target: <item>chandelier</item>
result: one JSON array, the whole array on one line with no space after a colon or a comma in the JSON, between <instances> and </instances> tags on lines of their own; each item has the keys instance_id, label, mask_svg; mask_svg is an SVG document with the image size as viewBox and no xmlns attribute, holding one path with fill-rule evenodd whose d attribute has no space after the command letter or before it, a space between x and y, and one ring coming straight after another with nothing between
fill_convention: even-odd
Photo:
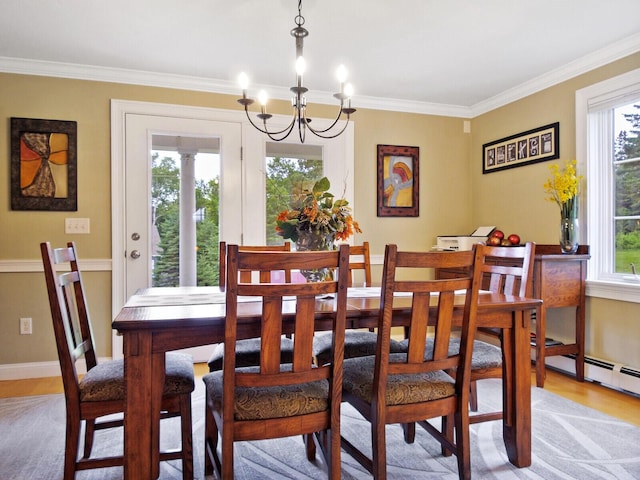
<instances>
[{"instance_id":1,"label":"chandelier","mask_svg":"<svg viewBox=\"0 0 640 480\"><path fill-rule=\"evenodd\" d=\"M346 69L342 64L338 69L339 92L332 95L340 102L338 113L328 128L318 129L311 127L311 119L306 116L306 99L305 94L308 90L303 84L303 76L305 68L305 61L303 55L303 46L304 38L310 33L303 27L305 20L301 13L302 0L298 0L298 14L294 20L296 27L291 30L290 34L295 38L296 48L296 85L289 89L293 94L291 101L293 109L292 120L286 127L280 130L270 130L266 122L273 116L266 111L267 97L265 90L259 92L258 96L261 112L255 116L262 122L253 122L248 107L254 103L253 99L247 98L248 78L244 72L240 76L239 81L242 92L242 98L237 100L244 108L248 120L256 129L265 134L274 141L281 141L288 137L297 124L300 142L304 143L307 130L319 137L327 139L335 138L344 132L348 124L350 116L357 110L351 107L351 98L353 91L351 84L345 84L346 76ZM344 114L346 117L346 121L341 129L333 129Z\"/></svg>"}]
</instances>

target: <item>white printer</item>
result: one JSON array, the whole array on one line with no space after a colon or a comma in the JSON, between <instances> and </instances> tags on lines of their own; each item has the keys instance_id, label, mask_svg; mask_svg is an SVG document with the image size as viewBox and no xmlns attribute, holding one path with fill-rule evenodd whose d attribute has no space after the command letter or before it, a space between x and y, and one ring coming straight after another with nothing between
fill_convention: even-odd
<instances>
[{"instance_id":1,"label":"white printer","mask_svg":"<svg viewBox=\"0 0 640 480\"><path fill-rule=\"evenodd\" d=\"M477 228L474 232L469 235L443 236L437 236L437 243L434 249L442 251L458 251L471 250L474 244L482 242L486 242L491 233L497 227L493 226L482 226Z\"/></svg>"}]
</instances>

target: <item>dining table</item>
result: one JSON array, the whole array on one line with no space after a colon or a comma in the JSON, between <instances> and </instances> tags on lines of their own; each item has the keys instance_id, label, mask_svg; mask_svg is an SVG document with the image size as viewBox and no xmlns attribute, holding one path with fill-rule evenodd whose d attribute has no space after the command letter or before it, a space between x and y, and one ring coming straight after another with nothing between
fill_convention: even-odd
<instances>
[{"instance_id":1,"label":"dining table","mask_svg":"<svg viewBox=\"0 0 640 480\"><path fill-rule=\"evenodd\" d=\"M225 333L225 292L217 287L152 287L139 290L130 298L112 322L112 327L122 336L126 393L124 417L124 479L154 479L159 476L160 410L165 370L165 352L223 342ZM506 344L511 344L511 354L504 355L503 382L503 438L509 461L518 468L531 465L531 370L530 347L530 312L542 304L539 299L510 296L483 291L479 296L477 326L503 329ZM348 290L347 328L373 328L377 326L380 303L380 287L355 287ZM238 338L254 338L260 335L261 303L252 298L240 297L238 301ZM331 329L335 308L335 299L331 296L316 298L315 330L319 331ZM400 295L393 298L394 326L406 327L411 310L411 298ZM456 316L461 323L464 298L462 294L456 297ZM285 298L283 310L293 315L296 303ZM283 326L283 334L293 333L287 324ZM430 312L430 317L435 316L435 305Z\"/></svg>"}]
</instances>

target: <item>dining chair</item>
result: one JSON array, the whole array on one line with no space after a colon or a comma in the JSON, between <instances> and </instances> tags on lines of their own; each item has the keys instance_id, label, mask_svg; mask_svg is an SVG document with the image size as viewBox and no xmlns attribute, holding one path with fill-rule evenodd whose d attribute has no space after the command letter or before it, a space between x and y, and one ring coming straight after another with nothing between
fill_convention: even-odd
<instances>
[{"instance_id":1,"label":"dining chair","mask_svg":"<svg viewBox=\"0 0 640 480\"><path fill-rule=\"evenodd\" d=\"M76 471L124 465L123 456L91 457L95 431L123 426L122 416L116 419L103 417L124 412L126 389L124 378L124 360L105 361L98 363L88 307L74 242L68 242L66 248L52 248L49 242L43 242L40 246L64 390L66 410L66 430L64 472L64 480L74 480ZM190 355L169 352L166 356L166 372L161 406L163 419L181 416L181 447L179 451L160 452L160 461L181 459L183 480L193 479L191 395L194 389L193 361ZM85 429L83 455L78 459L81 429L83 421ZM83 357L86 374L81 378L76 362Z\"/></svg>"},{"instance_id":2,"label":"dining chair","mask_svg":"<svg viewBox=\"0 0 640 480\"><path fill-rule=\"evenodd\" d=\"M482 288L491 292L522 297L533 297L533 268L535 253L535 242L528 242L523 245L510 247L482 245L477 247L476 268L481 271L483 282ZM492 336L500 340L501 348L491 343L476 339L474 343L474 350L472 362L470 405L471 411L478 412L477 381L490 378L503 378L503 369L506 364L503 356L511 357L513 350L508 329L499 329L479 328L478 333ZM470 423L477 423L486 421L499 420L503 419L503 411L471 415ZM450 348L457 348L454 341Z\"/></svg>"},{"instance_id":3,"label":"dining chair","mask_svg":"<svg viewBox=\"0 0 640 480\"><path fill-rule=\"evenodd\" d=\"M378 324L378 338L375 355L343 360L343 400L349 402L371 425L372 456L368 457L349 440L342 436L342 447L377 479L386 479L386 425L416 422L441 443L444 454L456 454L460 479L470 479L469 409L468 409L472 339L475 333L479 284L470 277L441 280L401 280L401 278L417 278L416 274L406 274L443 266L466 265L467 257L453 252L399 252L396 245L386 245ZM409 294L410 305L407 352L389 353L394 297ZM460 350L452 355L449 351L457 296L461 290L465 292L462 320ZM438 429L426 420L435 417L442 417L442 428ZM425 355L427 337L433 338L433 348L430 356ZM455 379L444 371L457 371Z\"/></svg>"},{"instance_id":4,"label":"dining chair","mask_svg":"<svg viewBox=\"0 0 640 480\"><path fill-rule=\"evenodd\" d=\"M369 328L368 331L364 330L347 330L345 337L344 358L351 358L374 354L377 340L377 335L374 328ZM363 287L372 287L372 281L369 242L365 241L362 245L350 246L349 275L349 287L353 286L353 278L356 271L361 271L364 279ZM314 359L318 365L322 365L326 363L330 360L332 343L331 334L326 332L316 333L314 340L313 347ZM390 348L392 353L402 352L405 348L396 340L392 338Z\"/></svg>"},{"instance_id":5,"label":"dining chair","mask_svg":"<svg viewBox=\"0 0 640 480\"><path fill-rule=\"evenodd\" d=\"M349 247L345 244L337 251L279 252L249 252L236 245L227 246L227 272L225 342L223 370L206 374L203 378L206 388L205 429L205 474L211 474L215 467L219 478L232 479L234 470L234 442L304 435L308 460L314 460L317 443L325 457L329 478L340 479L340 413L344 332L346 323ZM238 338L239 296L254 297L262 302L261 312L255 323L255 328L262 332L259 366L236 368L236 345ZM337 279L306 283L245 283L238 279L239 270L268 270L277 267L292 270L303 268L337 268ZM330 365L315 367L310 360L316 316L316 296L334 295L334 303L328 315L331 319L334 348ZM281 364L280 341L283 331L292 331L294 342L293 358L291 364ZM220 456L217 451L219 434L221 438Z\"/></svg>"},{"instance_id":6,"label":"dining chair","mask_svg":"<svg viewBox=\"0 0 640 480\"><path fill-rule=\"evenodd\" d=\"M240 367L259 365L260 353L260 338L238 340L236 347L236 365ZM279 272L286 283L291 283L291 271L278 267L273 270L255 271L260 283L267 283L276 280L274 273ZM222 240L219 244L219 282L220 288L224 289L226 285L227 244ZM210 372L222 370L222 360L224 356L224 343L216 344L210 357L207 362ZM269 245L239 246L239 250L256 252L265 251L290 251L290 241L280 245ZM284 335L281 340L281 363L292 363L293 341ZM243 269L238 272L239 279L244 283L252 282L254 271Z\"/></svg>"},{"instance_id":7,"label":"dining chair","mask_svg":"<svg viewBox=\"0 0 640 480\"><path fill-rule=\"evenodd\" d=\"M524 297L532 297L533 265L535 253L535 243L528 241L525 245L508 247L481 245L477 245L479 262L475 267L481 270L482 280L482 289L493 292ZM477 333L491 336L499 340L501 347L497 346L492 343L475 338L473 344L473 350L471 368L470 401L469 405L472 412L478 412L477 381L493 378L502 379L503 375L504 356L510 357L513 351L508 330L478 327ZM470 424L503 419L503 411L496 411L470 415ZM407 424L405 428L405 440L410 443L414 441L415 431L415 425ZM453 337L450 343L450 352L456 352L460 347L459 338ZM467 267L460 269L470 271L472 267L472 258L470 254ZM428 339L427 344L427 353L431 347ZM406 340L401 343L406 349Z\"/></svg>"}]
</instances>

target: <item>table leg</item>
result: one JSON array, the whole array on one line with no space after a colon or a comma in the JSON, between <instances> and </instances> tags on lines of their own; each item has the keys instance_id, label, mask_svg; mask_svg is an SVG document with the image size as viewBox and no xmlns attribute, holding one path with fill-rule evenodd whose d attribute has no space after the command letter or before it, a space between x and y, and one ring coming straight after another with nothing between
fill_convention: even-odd
<instances>
[{"instance_id":1,"label":"table leg","mask_svg":"<svg viewBox=\"0 0 640 480\"><path fill-rule=\"evenodd\" d=\"M151 342L151 334L144 332L124 333L123 343L124 347L124 365L126 392L124 419L124 478L129 480L154 479L152 471L152 447L153 437L152 426L154 422L152 418L152 369Z\"/></svg>"},{"instance_id":2,"label":"table leg","mask_svg":"<svg viewBox=\"0 0 640 480\"><path fill-rule=\"evenodd\" d=\"M510 343L514 353L510 358L504 359L511 364L503 370L503 402L504 406L503 435L507 454L511 463L518 467L526 467L531 465L531 391L529 314L522 311L513 312L514 318L514 325L512 329L505 330L504 334L510 336Z\"/></svg>"}]
</instances>

